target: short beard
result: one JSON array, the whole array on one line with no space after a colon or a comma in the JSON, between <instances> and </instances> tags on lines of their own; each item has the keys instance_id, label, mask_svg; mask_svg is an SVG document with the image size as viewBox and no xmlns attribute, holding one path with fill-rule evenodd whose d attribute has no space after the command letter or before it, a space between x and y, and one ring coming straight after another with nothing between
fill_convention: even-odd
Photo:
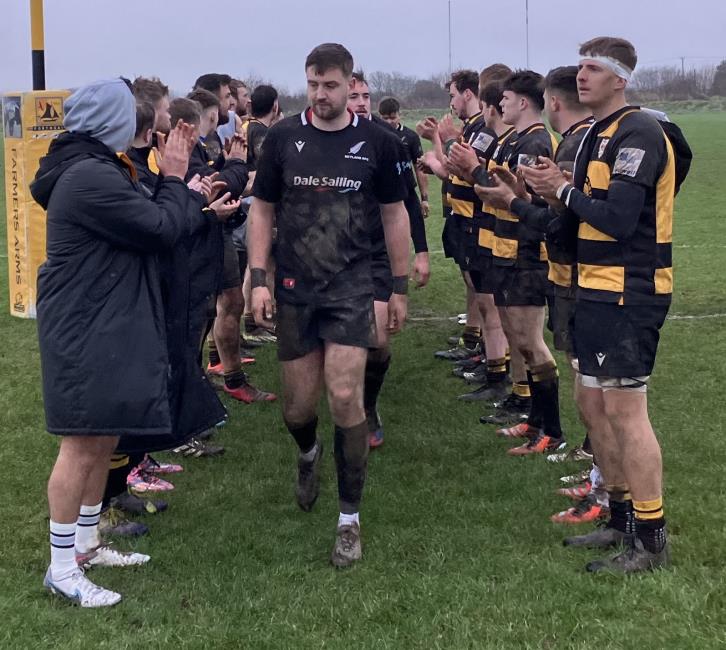
<instances>
[{"instance_id":1,"label":"short beard","mask_svg":"<svg viewBox=\"0 0 726 650\"><path fill-rule=\"evenodd\" d=\"M229 116L228 111L219 111L218 118L218 126L220 126L228 123L229 121Z\"/></svg>"},{"instance_id":2,"label":"short beard","mask_svg":"<svg viewBox=\"0 0 726 650\"><path fill-rule=\"evenodd\" d=\"M347 109L347 105L335 106L330 104L320 105L316 103L313 103L312 108L313 113L320 119L326 121L333 121L342 115Z\"/></svg>"}]
</instances>

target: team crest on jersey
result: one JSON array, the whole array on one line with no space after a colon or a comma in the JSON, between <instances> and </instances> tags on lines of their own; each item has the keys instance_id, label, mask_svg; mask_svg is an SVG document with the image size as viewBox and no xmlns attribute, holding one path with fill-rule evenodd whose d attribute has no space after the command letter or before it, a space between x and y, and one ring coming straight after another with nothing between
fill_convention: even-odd
<instances>
[{"instance_id":1,"label":"team crest on jersey","mask_svg":"<svg viewBox=\"0 0 726 650\"><path fill-rule=\"evenodd\" d=\"M618 152L613 168L613 175L621 175L635 177L642 163L645 154L645 150L634 148L621 148Z\"/></svg>"},{"instance_id":2,"label":"team crest on jersey","mask_svg":"<svg viewBox=\"0 0 726 650\"><path fill-rule=\"evenodd\" d=\"M471 144L472 147L483 153L485 153L493 141L494 140L493 136L483 132L480 132Z\"/></svg>"},{"instance_id":3,"label":"team crest on jersey","mask_svg":"<svg viewBox=\"0 0 726 650\"><path fill-rule=\"evenodd\" d=\"M367 157L358 155L365 144L365 140L357 143L349 149L349 152L345 156L346 159L360 160L368 162L370 160Z\"/></svg>"},{"instance_id":4,"label":"team crest on jersey","mask_svg":"<svg viewBox=\"0 0 726 650\"><path fill-rule=\"evenodd\" d=\"M602 159L606 148L608 143L609 143L609 138L605 138L601 140L598 152L598 159Z\"/></svg>"}]
</instances>

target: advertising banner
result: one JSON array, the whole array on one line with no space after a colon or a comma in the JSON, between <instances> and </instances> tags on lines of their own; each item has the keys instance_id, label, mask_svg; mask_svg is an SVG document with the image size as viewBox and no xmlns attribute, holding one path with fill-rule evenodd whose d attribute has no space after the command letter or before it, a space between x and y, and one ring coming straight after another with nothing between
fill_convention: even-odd
<instances>
[{"instance_id":1,"label":"advertising banner","mask_svg":"<svg viewBox=\"0 0 726 650\"><path fill-rule=\"evenodd\" d=\"M37 270L45 258L45 238L46 234L45 211L33 201L28 188L38 168L40 158L47 152L51 139L63 130L63 102L69 96L69 91L34 91L21 93L6 93L2 99L2 111L5 163L4 167L7 217L8 281L9 301L11 315L23 318L34 318L36 311Z\"/></svg>"}]
</instances>

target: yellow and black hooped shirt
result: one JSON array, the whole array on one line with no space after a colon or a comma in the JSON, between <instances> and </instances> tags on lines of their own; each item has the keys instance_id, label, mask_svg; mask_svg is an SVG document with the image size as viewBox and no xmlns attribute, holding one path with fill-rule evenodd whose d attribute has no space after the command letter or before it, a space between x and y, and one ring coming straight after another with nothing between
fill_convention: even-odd
<instances>
[{"instance_id":1,"label":"yellow and black hooped shirt","mask_svg":"<svg viewBox=\"0 0 726 650\"><path fill-rule=\"evenodd\" d=\"M575 164L574 188L565 190L562 196L568 208L579 220L577 247L578 300L589 300L622 304L670 304L672 292L672 231L675 179L675 160L671 143L656 120L637 108L625 107L592 126L583 142Z\"/></svg>"},{"instance_id":2,"label":"yellow and black hooped shirt","mask_svg":"<svg viewBox=\"0 0 726 650\"><path fill-rule=\"evenodd\" d=\"M474 207L474 223L478 230L478 236L479 254L488 257L492 257L492 250L494 243L494 234L496 218L496 208L487 205L478 199ZM503 155L503 146L507 139L514 133L514 129L510 128L500 136L497 139L493 149L489 155L484 156L487 170L489 171L498 165L502 166L504 162Z\"/></svg>"},{"instance_id":3,"label":"yellow and black hooped shirt","mask_svg":"<svg viewBox=\"0 0 726 650\"><path fill-rule=\"evenodd\" d=\"M515 266L519 268L539 268L546 264L547 256L542 233L531 228L520 222L519 217L508 210L497 209L494 214L496 218L492 251L495 266ZM520 132L512 134L503 144L499 156L501 166L514 172L520 164L534 164L538 156L552 158L557 147L557 141L542 123L536 123Z\"/></svg>"},{"instance_id":4,"label":"yellow and black hooped shirt","mask_svg":"<svg viewBox=\"0 0 726 650\"><path fill-rule=\"evenodd\" d=\"M572 287L576 262L574 251L568 250L552 241L545 239L549 267L548 278L555 286L555 290L559 288L568 289ZM590 117L573 125L566 131L562 133L562 139L557 148L554 160L560 167L564 163L573 164L577 153L582 142L589 129L594 122L594 118ZM572 172L572 167L568 170Z\"/></svg>"},{"instance_id":5,"label":"yellow and black hooped shirt","mask_svg":"<svg viewBox=\"0 0 726 650\"><path fill-rule=\"evenodd\" d=\"M463 218L471 219L474 215L474 207L478 199L474 191L473 185L455 175L450 175L447 184L447 202L451 209L453 215ZM479 156L484 157L496 139L496 134L486 126L482 113L478 113L465 121L460 142L469 144Z\"/></svg>"}]
</instances>

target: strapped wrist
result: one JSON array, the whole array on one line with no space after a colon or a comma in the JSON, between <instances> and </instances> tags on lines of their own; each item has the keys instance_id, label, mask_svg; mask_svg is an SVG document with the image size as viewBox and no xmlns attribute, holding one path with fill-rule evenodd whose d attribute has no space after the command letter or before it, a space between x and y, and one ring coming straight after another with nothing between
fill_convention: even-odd
<instances>
[{"instance_id":1,"label":"strapped wrist","mask_svg":"<svg viewBox=\"0 0 726 650\"><path fill-rule=\"evenodd\" d=\"M393 294L406 295L408 292L408 275L403 275L401 276L393 276Z\"/></svg>"},{"instance_id":2,"label":"strapped wrist","mask_svg":"<svg viewBox=\"0 0 726 650\"><path fill-rule=\"evenodd\" d=\"M260 287L267 287L267 273L265 269L259 268L250 268L250 274L251 288L254 289Z\"/></svg>"}]
</instances>

